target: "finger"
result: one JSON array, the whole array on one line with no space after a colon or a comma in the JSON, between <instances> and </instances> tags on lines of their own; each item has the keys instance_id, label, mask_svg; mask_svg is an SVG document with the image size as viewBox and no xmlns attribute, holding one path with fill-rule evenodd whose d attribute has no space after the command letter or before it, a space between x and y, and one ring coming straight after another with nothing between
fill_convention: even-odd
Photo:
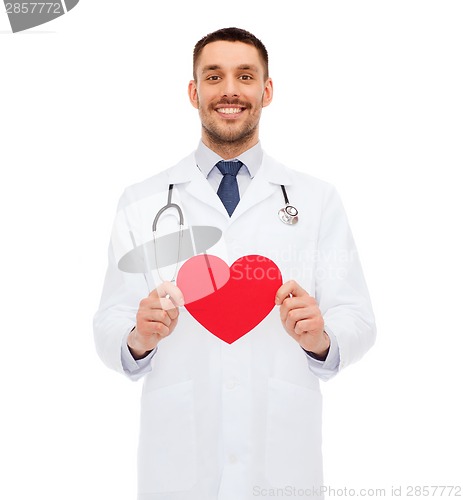
<instances>
[{"instance_id":1,"label":"finger","mask_svg":"<svg viewBox=\"0 0 463 500\"><path fill-rule=\"evenodd\" d=\"M177 319L179 315L179 310L177 307L173 307L173 305L170 307L163 308L163 310L167 313L169 317L172 321Z\"/></svg>"},{"instance_id":2,"label":"finger","mask_svg":"<svg viewBox=\"0 0 463 500\"><path fill-rule=\"evenodd\" d=\"M291 324L293 326L299 321L312 318L316 312L308 308L304 307L304 308L291 309L285 316L284 320L287 324Z\"/></svg>"},{"instance_id":3,"label":"finger","mask_svg":"<svg viewBox=\"0 0 463 500\"><path fill-rule=\"evenodd\" d=\"M285 327L287 331L295 331L297 326L304 321L312 321L317 317L314 312L306 308L297 309L291 310L285 318L282 318L282 322Z\"/></svg>"},{"instance_id":4,"label":"finger","mask_svg":"<svg viewBox=\"0 0 463 500\"><path fill-rule=\"evenodd\" d=\"M298 315L303 314L307 317L316 315L321 313L320 312L318 305L315 299L307 294L302 297L289 297L284 300L280 307L280 318L284 323L289 314L294 314L293 311L301 309L305 312Z\"/></svg>"},{"instance_id":5,"label":"finger","mask_svg":"<svg viewBox=\"0 0 463 500\"><path fill-rule=\"evenodd\" d=\"M152 309L145 312L141 319L148 322L160 322L169 327L173 320L170 316L167 311L160 309Z\"/></svg>"},{"instance_id":6,"label":"finger","mask_svg":"<svg viewBox=\"0 0 463 500\"><path fill-rule=\"evenodd\" d=\"M280 306L280 311L286 311L286 313L294 309L317 306L315 299L309 296L310 295L306 295L301 297L286 297L283 301Z\"/></svg>"},{"instance_id":7,"label":"finger","mask_svg":"<svg viewBox=\"0 0 463 500\"><path fill-rule=\"evenodd\" d=\"M182 293L180 289L173 283L168 281L164 281L164 282L157 286L150 294L150 296L163 298L168 296L176 306L184 306L184 298Z\"/></svg>"},{"instance_id":8,"label":"finger","mask_svg":"<svg viewBox=\"0 0 463 500\"><path fill-rule=\"evenodd\" d=\"M296 335L301 335L305 333L308 333L313 330L313 324L312 326L313 320L311 319L307 319L299 321L295 324L294 331Z\"/></svg>"},{"instance_id":9,"label":"finger","mask_svg":"<svg viewBox=\"0 0 463 500\"><path fill-rule=\"evenodd\" d=\"M324 323L323 318L319 317L313 317L315 318L306 319L298 321L294 327L294 331L297 335L317 333L318 332L322 332L324 328Z\"/></svg>"},{"instance_id":10,"label":"finger","mask_svg":"<svg viewBox=\"0 0 463 500\"><path fill-rule=\"evenodd\" d=\"M170 330L168 326L166 326L163 322L159 321L152 321L148 319L141 317L143 318L137 318L137 327L138 333L144 337L149 337L153 335L157 334L163 337L169 334Z\"/></svg>"},{"instance_id":11,"label":"finger","mask_svg":"<svg viewBox=\"0 0 463 500\"><path fill-rule=\"evenodd\" d=\"M178 316L178 309L174 302L173 302L171 298L159 298L159 308L160 308L168 312L171 317L174 318Z\"/></svg>"},{"instance_id":12,"label":"finger","mask_svg":"<svg viewBox=\"0 0 463 500\"><path fill-rule=\"evenodd\" d=\"M151 329L152 334L157 334L162 337L166 337L170 333L169 329L166 325L161 322L152 322L150 326L150 331Z\"/></svg>"},{"instance_id":13,"label":"finger","mask_svg":"<svg viewBox=\"0 0 463 500\"><path fill-rule=\"evenodd\" d=\"M282 285L277 291L275 298L276 305L280 305L287 297L294 296L301 296L308 293L294 280L289 280Z\"/></svg>"},{"instance_id":14,"label":"finger","mask_svg":"<svg viewBox=\"0 0 463 500\"><path fill-rule=\"evenodd\" d=\"M147 298L143 299L140 303L140 308L146 310L176 310L177 308L171 299L166 297L159 297L155 294L151 293Z\"/></svg>"}]
</instances>

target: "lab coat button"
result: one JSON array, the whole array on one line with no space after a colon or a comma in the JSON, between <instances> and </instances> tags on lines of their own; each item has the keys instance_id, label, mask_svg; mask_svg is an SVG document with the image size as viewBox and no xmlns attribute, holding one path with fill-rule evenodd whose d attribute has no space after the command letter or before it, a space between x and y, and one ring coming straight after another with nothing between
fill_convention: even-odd
<instances>
[{"instance_id":1,"label":"lab coat button","mask_svg":"<svg viewBox=\"0 0 463 500\"><path fill-rule=\"evenodd\" d=\"M234 464L238 462L238 457L237 459L236 455L232 454L229 457L229 462L232 464Z\"/></svg>"},{"instance_id":2,"label":"lab coat button","mask_svg":"<svg viewBox=\"0 0 463 500\"><path fill-rule=\"evenodd\" d=\"M237 384L236 381L231 379L232 380L228 380L225 385L227 389L231 390L235 388Z\"/></svg>"}]
</instances>

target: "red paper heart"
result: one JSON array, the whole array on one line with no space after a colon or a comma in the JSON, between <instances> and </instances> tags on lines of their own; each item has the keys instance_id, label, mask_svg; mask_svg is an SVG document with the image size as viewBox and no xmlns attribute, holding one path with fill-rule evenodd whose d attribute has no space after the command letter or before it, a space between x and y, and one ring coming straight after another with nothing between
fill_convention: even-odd
<instances>
[{"instance_id":1,"label":"red paper heart","mask_svg":"<svg viewBox=\"0 0 463 500\"><path fill-rule=\"evenodd\" d=\"M248 255L240 258L234 262L230 268L223 260L215 256L203 254L191 258L184 263L178 272L177 283L184 296L186 308L195 319L209 331L222 340L230 344L240 338L254 328L268 315L275 305L275 295L282 282L280 270L274 262L267 258L259 255Z\"/></svg>"}]
</instances>

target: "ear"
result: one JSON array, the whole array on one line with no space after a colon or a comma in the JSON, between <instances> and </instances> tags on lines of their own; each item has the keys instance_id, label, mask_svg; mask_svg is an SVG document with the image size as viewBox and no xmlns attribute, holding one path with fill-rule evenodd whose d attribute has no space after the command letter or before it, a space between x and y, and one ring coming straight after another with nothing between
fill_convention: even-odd
<instances>
[{"instance_id":1,"label":"ear","mask_svg":"<svg viewBox=\"0 0 463 500\"><path fill-rule=\"evenodd\" d=\"M196 82L192 79L189 83L188 88L188 92L190 101L193 106L197 109L199 108L198 97L198 92Z\"/></svg>"},{"instance_id":2,"label":"ear","mask_svg":"<svg viewBox=\"0 0 463 500\"><path fill-rule=\"evenodd\" d=\"M272 101L273 97L273 82L271 78L268 78L265 84L262 102L262 106L265 107L269 105Z\"/></svg>"}]
</instances>

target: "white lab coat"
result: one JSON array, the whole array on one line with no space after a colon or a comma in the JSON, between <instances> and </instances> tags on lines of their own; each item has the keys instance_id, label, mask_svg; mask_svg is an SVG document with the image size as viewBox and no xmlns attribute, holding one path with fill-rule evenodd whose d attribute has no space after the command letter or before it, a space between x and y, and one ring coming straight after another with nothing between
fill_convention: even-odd
<instances>
[{"instance_id":1,"label":"white lab coat","mask_svg":"<svg viewBox=\"0 0 463 500\"><path fill-rule=\"evenodd\" d=\"M323 363L311 362L304 351L283 329L276 306L259 325L230 346L205 330L185 309L181 310L178 325L172 334L160 342L143 385L139 455L139 500L245 500L275 494L278 488L294 495L304 491L314 498L322 482L321 430L321 398L319 379L328 379L338 371L324 369ZM139 302L153 285L156 273L130 274L117 269L117 260L134 246L152 238L151 223L156 213L166 202L168 184L174 184L173 201L181 206L188 226L209 225L222 229L222 240L208 252L224 259L229 265L242 255L259 254L272 259L280 268L284 282L292 278L317 299L325 320L326 330L339 346L340 369L359 359L373 344L375 337L374 319L367 290L343 207L334 188L329 184L285 167L264 154L262 166L245 192L231 218L204 176L195 165L193 154L175 166L126 190L120 202L109 253L109 265L99 311L95 317L95 337L98 354L109 367L122 372L121 345L134 324ZM290 201L299 211L299 222L292 226L282 223L276 215L284 203L280 185L285 185Z\"/></svg>"}]
</instances>

